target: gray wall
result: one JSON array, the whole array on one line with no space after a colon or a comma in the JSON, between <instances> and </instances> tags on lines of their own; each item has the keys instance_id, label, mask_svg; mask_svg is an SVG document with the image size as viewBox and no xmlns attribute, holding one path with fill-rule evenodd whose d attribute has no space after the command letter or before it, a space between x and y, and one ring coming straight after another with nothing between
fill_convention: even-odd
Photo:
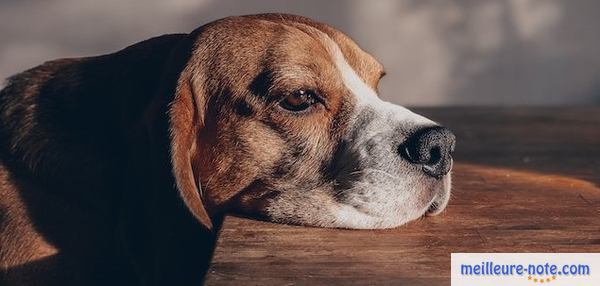
<instances>
[{"instance_id":1,"label":"gray wall","mask_svg":"<svg viewBox=\"0 0 600 286\"><path fill-rule=\"evenodd\" d=\"M398 103L415 106L432 105L517 105L600 104L600 1L559 0L465 1L383 0L361 1L288 1L272 0L250 1L211 0L143 1L110 0L104 1L84 0L1 0L0 5L0 79L52 58L93 55L115 51L137 41L165 33L187 32L204 23L224 16L265 12L288 12L312 17L337 27L351 36L365 49L375 55L385 66L388 74L381 84L382 97Z\"/></svg>"}]
</instances>

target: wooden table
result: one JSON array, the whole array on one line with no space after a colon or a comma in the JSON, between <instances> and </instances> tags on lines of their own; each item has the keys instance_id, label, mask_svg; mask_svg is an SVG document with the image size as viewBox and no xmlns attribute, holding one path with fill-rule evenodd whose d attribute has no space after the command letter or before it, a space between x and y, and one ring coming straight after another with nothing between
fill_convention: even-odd
<instances>
[{"instance_id":1,"label":"wooden table","mask_svg":"<svg viewBox=\"0 0 600 286\"><path fill-rule=\"evenodd\" d=\"M225 217L211 265L205 280L208 285L450 285L450 252L600 252L600 107L556 108L463 108L421 109L417 111L451 128L457 136L458 142L455 157L453 196L447 209L441 216L424 218L393 230L342 230L287 226L233 217Z\"/></svg>"}]
</instances>

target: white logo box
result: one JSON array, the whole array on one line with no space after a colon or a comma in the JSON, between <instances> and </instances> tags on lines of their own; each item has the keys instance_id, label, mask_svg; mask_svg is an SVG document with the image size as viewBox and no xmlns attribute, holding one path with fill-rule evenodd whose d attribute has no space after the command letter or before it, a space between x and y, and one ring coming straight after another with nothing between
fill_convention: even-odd
<instances>
[{"instance_id":1,"label":"white logo box","mask_svg":"<svg viewBox=\"0 0 600 286\"><path fill-rule=\"evenodd\" d=\"M600 253L451 253L451 286L476 286L513 285L517 286L524 285L532 286L539 285L557 286L568 285L600 285Z\"/></svg>"}]
</instances>

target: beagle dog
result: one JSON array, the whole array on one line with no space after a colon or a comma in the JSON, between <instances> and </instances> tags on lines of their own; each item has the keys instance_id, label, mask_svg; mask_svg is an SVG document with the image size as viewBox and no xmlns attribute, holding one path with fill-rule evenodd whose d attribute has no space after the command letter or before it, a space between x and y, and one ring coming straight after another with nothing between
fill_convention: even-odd
<instances>
[{"instance_id":1,"label":"beagle dog","mask_svg":"<svg viewBox=\"0 0 600 286\"><path fill-rule=\"evenodd\" d=\"M265 14L225 18L205 25L189 34L167 35L144 41L112 54L83 58L54 60L11 77L0 94L0 285L184 285L201 282L203 267L209 259L215 228L222 213L229 212L281 223L338 228L371 229L395 227L425 215L439 214L446 206L450 196L452 157L456 139L448 129L403 107L383 101L377 94L377 83L385 73L381 64L344 34L327 25L299 16L280 14Z\"/></svg>"}]
</instances>

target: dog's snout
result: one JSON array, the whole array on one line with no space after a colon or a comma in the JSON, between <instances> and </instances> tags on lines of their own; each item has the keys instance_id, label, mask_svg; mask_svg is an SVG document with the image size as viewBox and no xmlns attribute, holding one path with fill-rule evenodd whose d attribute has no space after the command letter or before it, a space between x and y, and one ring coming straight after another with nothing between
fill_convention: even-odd
<instances>
[{"instance_id":1,"label":"dog's snout","mask_svg":"<svg viewBox=\"0 0 600 286\"><path fill-rule=\"evenodd\" d=\"M409 137L404 143L400 145L399 150L400 154L407 160L412 163L422 165L422 169L427 175L438 178L446 174L450 171L452 160L451 155L455 147L455 135L449 129L438 126L433 127L428 127L418 130Z\"/></svg>"}]
</instances>

